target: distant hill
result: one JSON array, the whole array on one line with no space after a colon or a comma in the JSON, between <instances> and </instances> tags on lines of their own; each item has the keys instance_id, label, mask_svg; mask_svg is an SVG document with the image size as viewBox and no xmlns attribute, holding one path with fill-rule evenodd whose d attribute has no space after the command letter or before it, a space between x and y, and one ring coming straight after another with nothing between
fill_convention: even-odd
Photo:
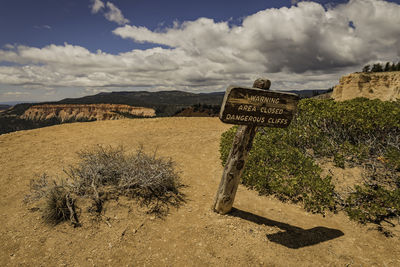
<instances>
[{"instance_id":1,"label":"distant hill","mask_svg":"<svg viewBox=\"0 0 400 267\"><path fill-rule=\"evenodd\" d=\"M330 89L314 89L310 90L296 90L286 91L288 92L297 94L301 98L309 98L317 96L323 94L325 94L331 91Z\"/></svg>"},{"instance_id":2,"label":"distant hill","mask_svg":"<svg viewBox=\"0 0 400 267\"><path fill-rule=\"evenodd\" d=\"M140 91L138 92L122 92L100 93L95 95L78 98L69 98L56 102L52 102L48 104L125 104L135 106L147 107L155 109L157 116L171 116L185 108L200 104L203 105L221 105L225 92L201 93L194 93L179 91L166 91L154 92ZM296 93L302 98L306 98L325 93L329 90L325 89L315 89L313 90L292 90L286 92Z\"/></svg>"},{"instance_id":3,"label":"distant hill","mask_svg":"<svg viewBox=\"0 0 400 267\"><path fill-rule=\"evenodd\" d=\"M6 110L10 108L12 107L9 105L0 104L0 110Z\"/></svg>"},{"instance_id":4,"label":"distant hill","mask_svg":"<svg viewBox=\"0 0 400 267\"><path fill-rule=\"evenodd\" d=\"M156 116L161 117L172 116L183 109L196 105L203 105L220 106L223 100L224 92L210 93L199 93L199 94L177 91L149 92L141 91L139 92L122 92L100 93L95 95L78 98L69 98L54 102L32 103L25 103L17 104L10 109L3 111L0 115L0 134L21 130L32 129L42 127L49 126L66 122L73 122L73 120L64 120L58 115L66 112L58 110L57 114L49 114L48 110L42 110L41 106L54 106L76 104L74 105L106 104L127 105L135 107L140 107L149 108L155 111ZM98 117L98 112L95 114L82 116L78 116L80 121L90 121L94 117ZM77 117L78 111L68 111L72 117ZM130 118L132 114L123 113L118 115ZM109 117L116 118L114 115ZM29 112L28 116L25 112Z\"/></svg>"},{"instance_id":5,"label":"distant hill","mask_svg":"<svg viewBox=\"0 0 400 267\"><path fill-rule=\"evenodd\" d=\"M204 93L193 93L178 91L166 91L154 92L141 91L137 92L122 92L100 93L95 95L78 98L69 98L56 102L50 102L47 104L124 104L128 105L152 108L155 110L158 117L171 116L182 109L196 104L217 105L221 105L224 96L224 92Z\"/></svg>"},{"instance_id":6,"label":"distant hill","mask_svg":"<svg viewBox=\"0 0 400 267\"><path fill-rule=\"evenodd\" d=\"M2 111L0 115L0 134L21 130L30 129L68 122L73 122L73 120L64 120L55 114L50 114L46 111L33 114L26 116L26 112L31 109L37 110L36 106L45 105L64 105L73 104L77 105L104 104L108 104L127 105L135 107L139 107L150 108L154 110L157 117L178 116L217 116L224 97L225 92L201 93L194 93L179 91L171 91L149 92L146 91L132 92L123 91L121 92L99 93L99 94L77 98L67 98L59 101L36 103L25 103L17 104L10 109ZM326 92L327 90L295 90L287 92L297 93L301 98L311 97ZM80 118L80 121L92 120L92 116ZM44 117L38 113L48 114ZM75 110L68 113L74 114ZM36 119L39 115L40 120Z\"/></svg>"},{"instance_id":7,"label":"distant hill","mask_svg":"<svg viewBox=\"0 0 400 267\"><path fill-rule=\"evenodd\" d=\"M219 115L220 107L220 105L213 105L195 104L197 105L193 105L190 107L184 108L172 116L179 117L215 117Z\"/></svg>"}]
</instances>

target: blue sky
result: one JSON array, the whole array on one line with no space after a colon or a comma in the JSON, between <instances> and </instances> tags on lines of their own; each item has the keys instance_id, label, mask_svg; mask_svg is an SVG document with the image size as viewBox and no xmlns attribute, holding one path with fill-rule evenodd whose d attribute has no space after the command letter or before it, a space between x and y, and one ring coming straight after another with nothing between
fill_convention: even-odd
<instances>
[{"instance_id":1,"label":"blue sky","mask_svg":"<svg viewBox=\"0 0 400 267\"><path fill-rule=\"evenodd\" d=\"M218 1L84 0L2 0L0 12L0 102L15 101L43 101L88 95L104 91L165 90L181 90L195 92L223 91L229 84L250 85L256 77L266 77L272 79L272 89L281 90L317 89L330 87L338 83L339 77L347 73L357 71L365 64L377 61L400 61L400 1L367 0L315 1L276 0L252 1Z\"/></svg>"}]
</instances>

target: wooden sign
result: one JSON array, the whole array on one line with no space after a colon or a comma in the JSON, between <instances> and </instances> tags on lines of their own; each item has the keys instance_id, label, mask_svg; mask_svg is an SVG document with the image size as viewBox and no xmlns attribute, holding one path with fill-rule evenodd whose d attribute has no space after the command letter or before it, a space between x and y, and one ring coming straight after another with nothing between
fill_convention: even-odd
<instances>
[{"instance_id":1,"label":"wooden sign","mask_svg":"<svg viewBox=\"0 0 400 267\"><path fill-rule=\"evenodd\" d=\"M257 88L228 87L225 95L220 114L220 118L223 122L235 124L243 124L238 127L227 161L225 165L221 181L218 188L213 207L214 211L221 214L225 214L231 211L234 200L240 180L252 143L257 131L258 126L281 127L287 127L290 123L297 106L299 98L296 94L278 92L276 91L267 91L272 83L266 79L257 79L252 86Z\"/></svg>"},{"instance_id":2,"label":"wooden sign","mask_svg":"<svg viewBox=\"0 0 400 267\"><path fill-rule=\"evenodd\" d=\"M227 90L221 107L220 116L221 121L232 124L276 127L283 128L288 127L296 110L299 98L296 94L290 93L286 93L275 91L269 91L261 89L230 86Z\"/></svg>"}]
</instances>

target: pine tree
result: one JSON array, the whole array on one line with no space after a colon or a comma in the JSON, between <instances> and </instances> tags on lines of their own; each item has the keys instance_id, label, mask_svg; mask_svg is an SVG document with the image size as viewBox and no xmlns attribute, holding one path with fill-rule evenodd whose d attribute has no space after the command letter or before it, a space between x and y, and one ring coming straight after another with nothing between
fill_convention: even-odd
<instances>
[{"instance_id":1,"label":"pine tree","mask_svg":"<svg viewBox=\"0 0 400 267\"><path fill-rule=\"evenodd\" d=\"M384 68L384 72L390 71L390 63L388 62L386 62L386 64Z\"/></svg>"},{"instance_id":2,"label":"pine tree","mask_svg":"<svg viewBox=\"0 0 400 267\"><path fill-rule=\"evenodd\" d=\"M370 65L367 65L363 67L362 72L366 72L365 73L370 71Z\"/></svg>"},{"instance_id":3,"label":"pine tree","mask_svg":"<svg viewBox=\"0 0 400 267\"><path fill-rule=\"evenodd\" d=\"M375 63L377 64L373 64L373 66L371 70L371 72L382 72L383 70L382 65L379 63Z\"/></svg>"}]
</instances>

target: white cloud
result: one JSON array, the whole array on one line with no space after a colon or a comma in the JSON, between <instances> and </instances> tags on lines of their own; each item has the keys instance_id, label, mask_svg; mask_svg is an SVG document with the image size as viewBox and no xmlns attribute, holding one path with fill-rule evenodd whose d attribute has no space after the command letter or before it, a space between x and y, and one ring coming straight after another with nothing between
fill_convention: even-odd
<instances>
[{"instance_id":1,"label":"white cloud","mask_svg":"<svg viewBox=\"0 0 400 267\"><path fill-rule=\"evenodd\" d=\"M51 26L47 25L37 25L35 26L34 27L34 28L39 29L45 29L50 30L53 28Z\"/></svg>"},{"instance_id":2,"label":"white cloud","mask_svg":"<svg viewBox=\"0 0 400 267\"><path fill-rule=\"evenodd\" d=\"M117 24L122 25L129 23L129 20L124 17L120 9L112 3L107 1L105 5L104 2L100 0L94 0L92 1L91 12L94 14L99 13L97 12L103 11L104 17L108 20L112 22L116 22Z\"/></svg>"},{"instance_id":3,"label":"white cloud","mask_svg":"<svg viewBox=\"0 0 400 267\"><path fill-rule=\"evenodd\" d=\"M23 92L13 91L11 92L5 92L4 95L7 96L16 96L18 97L24 95L29 95L29 93L27 92Z\"/></svg>"},{"instance_id":4,"label":"white cloud","mask_svg":"<svg viewBox=\"0 0 400 267\"><path fill-rule=\"evenodd\" d=\"M114 34L140 42L146 42L167 45L184 51L189 55L201 54L201 56L217 62L233 61L262 64L267 72L274 72L287 71L300 73L306 71L329 70L358 65L370 60L391 59L398 56L394 49L400 40L400 15L400 5L376 0L353 0L348 3L326 11L320 4L309 2L300 2L297 7L264 10L245 18L242 25L230 28L226 22L215 23L212 19L201 18L195 21L186 22L179 26L166 29L162 32L153 32L144 27L126 26L115 29ZM355 30L349 26L350 20L355 26Z\"/></svg>"},{"instance_id":5,"label":"white cloud","mask_svg":"<svg viewBox=\"0 0 400 267\"><path fill-rule=\"evenodd\" d=\"M256 77L266 77L272 79L272 90L329 88L337 83L340 76L348 72L360 70L362 66L370 61L400 61L400 15L400 5L384 1L374 0L350 0L349 3L326 9L317 3L303 1L289 8L268 9L246 17L241 25L232 26L227 22L216 22L212 19L202 18L177 24L170 28L152 31L144 27L129 25L118 27L113 31L115 35L135 41L166 45L169 49L157 47L145 50L134 50L116 55L105 53L99 50L95 54L83 47L66 44L62 46L50 45L42 48L15 46L10 50L0 50L0 59L17 64L13 66L0 66L0 84L79 88L87 92L99 90L124 90L134 88L145 88L152 90L223 91L229 84L250 85ZM354 27L349 26L351 21Z\"/></svg>"},{"instance_id":6,"label":"white cloud","mask_svg":"<svg viewBox=\"0 0 400 267\"><path fill-rule=\"evenodd\" d=\"M7 49L11 49L9 50L14 49L14 45L10 44L5 44L3 47Z\"/></svg>"},{"instance_id":7,"label":"white cloud","mask_svg":"<svg viewBox=\"0 0 400 267\"><path fill-rule=\"evenodd\" d=\"M98 13L101 10L105 7L104 3L100 0L92 0L91 12L94 14Z\"/></svg>"},{"instance_id":8,"label":"white cloud","mask_svg":"<svg viewBox=\"0 0 400 267\"><path fill-rule=\"evenodd\" d=\"M108 9L108 11L104 14L106 19L110 21L118 23L119 25L123 25L129 23L129 20L125 18L120 10L120 9L110 2L107 2L106 5Z\"/></svg>"}]
</instances>

